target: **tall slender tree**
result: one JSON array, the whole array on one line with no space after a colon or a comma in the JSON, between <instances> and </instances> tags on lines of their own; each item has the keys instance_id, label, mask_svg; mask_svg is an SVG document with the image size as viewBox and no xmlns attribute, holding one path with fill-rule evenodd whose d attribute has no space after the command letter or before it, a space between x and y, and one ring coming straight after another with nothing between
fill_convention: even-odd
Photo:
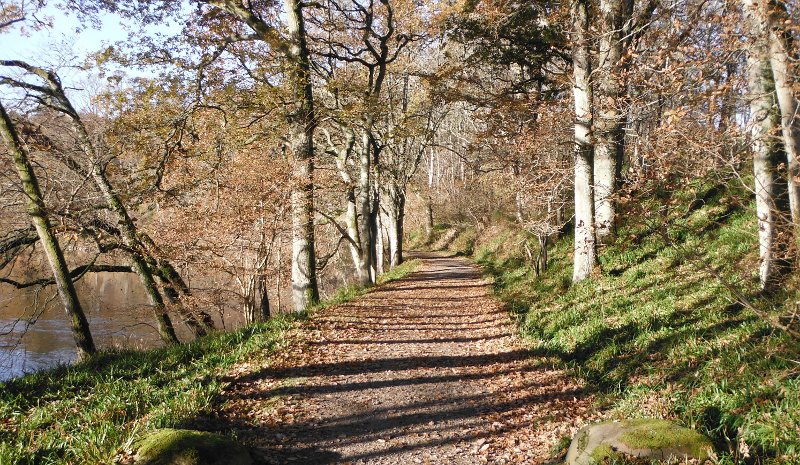
<instances>
[{"instance_id":1,"label":"tall slender tree","mask_svg":"<svg viewBox=\"0 0 800 465\"><path fill-rule=\"evenodd\" d=\"M786 181L778 172L778 168L785 160L785 155L776 136L779 117L774 110L775 102L775 88L770 59L770 46L768 38L767 24L759 8L758 0L744 0L743 5L747 38L747 75L750 122L750 136L753 158L760 261L759 270L760 287L767 292L776 288L788 263L788 255L793 248L789 239L792 235L788 216L782 196L786 188Z\"/></svg>"},{"instance_id":2,"label":"tall slender tree","mask_svg":"<svg viewBox=\"0 0 800 465\"><path fill-rule=\"evenodd\" d=\"M303 13L305 5L299 0L286 0L286 12L288 37L283 37L278 29L266 22L255 10L256 6L235 0L208 0L208 4L228 13L251 29L257 39L267 44L285 59L287 80L291 97L286 109L286 121L288 129L288 147L292 165L293 191L291 198L292 214L292 294L294 310L300 312L319 300L316 265L314 219L314 143L313 138L317 123L315 116L310 59Z\"/></svg>"},{"instance_id":3,"label":"tall slender tree","mask_svg":"<svg viewBox=\"0 0 800 465\"><path fill-rule=\"evenodd\" d=\"M594 151L592 128L593 94L591 77L592 71L590 49L589 0L573 0L571 8L572 17L573 65L573 94L575 110L575 173L574 177L575 225L573 269L573 282L579 282L590 276L598 263L596 251L594 197L593 191Z\"/></svg>"}]
</instances>

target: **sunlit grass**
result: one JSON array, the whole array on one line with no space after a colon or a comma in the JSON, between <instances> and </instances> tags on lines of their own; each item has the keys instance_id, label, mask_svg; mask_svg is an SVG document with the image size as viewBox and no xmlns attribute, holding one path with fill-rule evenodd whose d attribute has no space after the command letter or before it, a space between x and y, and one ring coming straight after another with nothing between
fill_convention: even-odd
<instances>
[{"instance_id":1,"label":"sunlit grass","mask_svg":"<svg viewBox=\"0 0 800 465\"><path fill-rule=\"evenodd\" d=\"M231 367L241 362L264 363L271 352L280 349L285 331L316 310L345 302L366 293L369 289L350 288L342 290L306 313L281 315L266 322L228 333L214 333L189 344L144 351L110 351L102 353L83 363L29 375L0 384L0 464L31 465L64 464L110 464L117 453L131 446L135 438L144 431L167 427L191 427L194 419L213 413L215 402L226 383L223 377ZM411 260L380 276L379 284L399 279L414 271L419 262Z\"/></svg>"},{"instance_id":2,"label":"sunlit grass","mask_svg":"<svg viewBox=\"0 0 800 465\"><path fill-rule=\"evenodd\" d=\"M674 219L668 228L656 231L637 223L635 217L620 229L619 240L601 251L602 274L576 285L571 285L571 237L564 237L552 247L550 269L537 278L518 245L526 237L509 224L487 231L475 247L474 257L494 279L496 290L516 317L523 337L537 353L553 356L598 389L617 417L669 417L709 434L722 456L721 463L732 463L736 457L771 464L800 463L800 342L780 331L736 301L728 287L710 272L710 268L762 310L778 316L789 312L780 304L796 300L796 288L790 282L787 292L769 299L754 294L757 253L755 217L748 208L734 208L714 200L687 216Z\"/></svg>"}]
</instances>

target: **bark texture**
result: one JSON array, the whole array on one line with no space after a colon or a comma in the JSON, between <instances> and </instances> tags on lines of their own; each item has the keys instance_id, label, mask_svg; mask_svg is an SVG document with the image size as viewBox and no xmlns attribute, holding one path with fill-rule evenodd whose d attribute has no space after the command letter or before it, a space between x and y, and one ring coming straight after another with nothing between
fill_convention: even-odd
<instances>
[{"instance_id":1,"label":"bark texture","mask_svg":"<svg viewBox=\"0 0 800 465\"><path fill-rule=\"evenodd\" d=\"M51 269L58 292L59 297L70 320L73 338L75 342L78 359L84 359L97 351L93 341L88 322L79 300L60 246L56 236L51 228L38 182L28 157L27 151L19 139L12 122L4 107L0 103L0 134L12 157L25 194L28 213L34 226Z\"/></svg>"},{"instance_id":2,"label":"bark texture","mask_svg":"<svg viewBox=\"0 0 800 465\"><path fill-rule=\"evenodd\" d=\"M589 26L588 7L586 0L575 0L572 6L573 34L573 72L574 82L573 91L576 117L575 126L575 170L574 180L575 226L573 282L579 282L591 275L597 264L595 233L593 182L593 173L594 157L591 132L592 124L592 109L591 66L588 39Z\"/></svg>"},{"instance_id":3,"label":"bark texture","mask_svg":"<svg viewBox=\"0 0 800 465\"><path fill-rule=\"evenodd\" d=\"M787 160L788 182L788 197L792 221L797 229L800 224L800 161L798 157L800 153L800 104L795 93L795 85L790 52L790 37L785 27L788 16L785 5L777 1L759 0L760 16L766 25L769 60L772 70L776 95L781 117L781 130L784 148Z\"/></svg>"},{"instance_id":4,"label":"bark texture","mask_svg":"<svg viewBox=\"0 0 800 465\"><path fill-rule=\"evenodd\" d=\"M777 143L777 116L773 110L775 99L772 70L770 64L766 25L759 13L758 0L744 0L745 23L748 36L747 80L750 115L750 136L753 159L759 246L759 279L762 290L769 291L777 287L788 262L788 256L791 249L791 230L781 197L786 188L780 185L785 182L777 172L783 154Z\"/></svg>"},{"instance_id":5,"label":"bark texture","mask_svg":"<svg viewBox=\"0 0 800 465\"><path fill-rule=\"evenodd\" d=\"M302 12L302 3L297 0L287 0L287 23L290 43L288 48L289 76L295 102L287 118L293 167L292 172L294 187L291 198L292 222L292 293L294 310L298 312L302 311L319 300L316 269L314 218L314 188L313 184L314 154L313 135L315 128L312 88L310 74L310 61Z\"/></svg>"},{"instance_id":6,"label":"bark texture","mask_svg":"<svg viewBox=\"0 0 800 465\"><path fill-rule=\"evenodd\" d=\"M613 235L616 218L616 206L614 198L618 181L618 173L622 160L624 136L623 130L624 114L621 108L624 89L624 79L622 73L622 61L624 48L623 27L632 14L632 0L601 0L599 20L601 33L599 41L597 79L594 97L598 112L598 116L595 122L594 143L594 193L596 236L597 241L601 243L608 241Z\"/></svg>"}]
</instances>

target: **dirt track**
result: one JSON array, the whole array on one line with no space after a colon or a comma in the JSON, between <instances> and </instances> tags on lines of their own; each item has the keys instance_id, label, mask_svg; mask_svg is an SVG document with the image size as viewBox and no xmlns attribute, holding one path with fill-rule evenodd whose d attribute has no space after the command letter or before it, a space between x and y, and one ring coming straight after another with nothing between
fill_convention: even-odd
<instances>
[{"instance_id":1,"label":"dirt track","mask_svg":"<svg viewBox=\"0 0 800 465\"><path fill-rule=\"evenodd\" d=\"M244 367L232 378L219 419L224 427L235 429L242 440L260 448L271 463L314 464L343 463L372 464L418 464L545 463L555 442L586 422L592 399L589 392L567 378L563 372L550 368L546 360L529 353L516 341L508 315L496 300L477 269L466 260L429 254L416 256L423 261L418 271L404 279L380 287L353 302L322 311L290 336L290 344L264 368Z\"/></svg>"}]
</instances>

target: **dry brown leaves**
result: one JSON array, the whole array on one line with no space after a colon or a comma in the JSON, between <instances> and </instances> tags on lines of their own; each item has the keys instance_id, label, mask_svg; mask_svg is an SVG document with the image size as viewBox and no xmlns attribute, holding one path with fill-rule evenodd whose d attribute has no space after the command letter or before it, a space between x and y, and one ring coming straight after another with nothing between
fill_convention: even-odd
<instances>
[{"instance_id":1,"label":"dry brown leaves","mask_svg":"<svg viewBox=\"0 0 800 465\"><path fill-rule=\"evenodd\" d=\"M231 376L218 416L213 421L218 429L234 429L240 438L260 448L270 463L471 464L547 463L553 447L563 436L571 436L577 428L600 416L592 408L593 394L542 358L527 352L516 340L509 317L494 298L478 271L464 260L427 255L420 270L408 278L378 288L356 301L320 312L306 324L290 333L288 345L273 356L266 367L240 366Z\"/></svg>"}]
</instances>

